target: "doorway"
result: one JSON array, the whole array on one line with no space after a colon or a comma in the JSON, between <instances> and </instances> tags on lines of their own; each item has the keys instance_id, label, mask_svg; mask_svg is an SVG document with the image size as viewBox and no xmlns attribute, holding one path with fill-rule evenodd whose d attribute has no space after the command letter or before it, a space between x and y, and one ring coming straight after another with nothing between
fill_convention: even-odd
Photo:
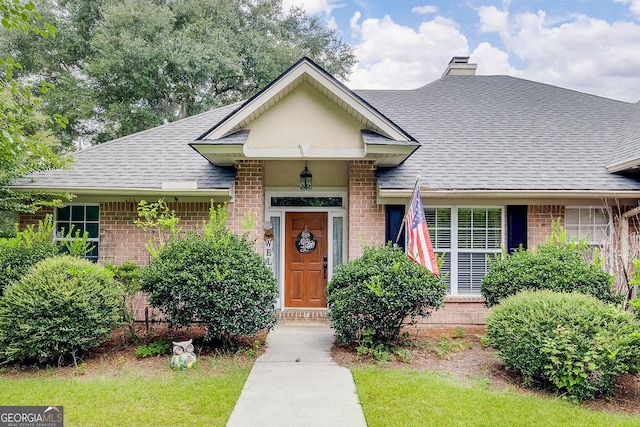
<instances>
[{"instance_id":1,"label":"doorway","mask_svg":"<svg viewBox=\"0 0 640 427\"><path fill-rule=\"evenodd\" d=\"M327 212L286 212L285 220L285 307L292 308L326 308L326 298L325 289L327 284L328 270L328 241L327 224L328 216Z\"/></svg>"}]
</instances>

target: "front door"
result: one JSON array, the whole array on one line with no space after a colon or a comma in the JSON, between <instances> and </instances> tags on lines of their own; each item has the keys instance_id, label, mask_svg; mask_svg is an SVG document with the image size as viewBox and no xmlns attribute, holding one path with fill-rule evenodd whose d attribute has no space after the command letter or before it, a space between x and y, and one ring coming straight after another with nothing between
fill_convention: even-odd
<instances>
[{"instance_id":1,"label":"front door","mask_svg":"<svg viewBox=\"0 0 640 427\"><path fill-rule=\"evenodd\" d=\"M290 308L300 307L305 308L326 308L326 299L325 290L327 283L327 216L326 212L296 212L286 213L285 238L285 307Z\"/></svg>"}]
</instances>

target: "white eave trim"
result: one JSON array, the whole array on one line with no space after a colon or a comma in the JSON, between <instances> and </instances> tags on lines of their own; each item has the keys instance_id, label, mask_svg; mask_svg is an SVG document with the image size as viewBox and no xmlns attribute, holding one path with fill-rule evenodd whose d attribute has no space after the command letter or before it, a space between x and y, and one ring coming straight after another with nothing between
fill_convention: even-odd
<instances>
[{"instance_id":1,"label":"white eave trim","mask_svg":"<svg viewBox=\"0 0 640 427\"><path fill-rule=\"evenodd\" d=\"M159 196L176 195L180 195L198 197L233 197L233 188L209 189L186 189L182 190L176 189L152 189L130 188L38 188L21 186L11 186L12 190L28 192L31 191L43 191L59 193L69 193L77 195L94 195L117 196L123 195L127 196L150 195Z\"/></svg>"},{"instance_id":2,"label":"white eave trim","mask_svg":"<svg viewBox=\"0 0 640 427\"><path fill-rule=\"evenodd\" d=\"M423 198L450 198L454 199L465 198L560 198L569 199L592 198L640 198L640 190L605 191L597 190L435 190L421 187L420 191ZM378 198L410 198L413 191L412 189L378 189Z\"/></svg>"},{"instance_id":3,"label":"white eave trim","mask_svg":"<svg viewBox=\"0 0 640 427\"><path fill-rule=\"evenodd\" d=\"M236 126L251 116L279 93L286 90L288 86L305 80L305 74L309 79L314 80L341 99L345 105L359 113L368 120L374 123L391 139L402 141L410 141L407 135L378 112L358 99L353 93L333 80L306 61L301 61L278 80L265 90L236 111L217 127L201 139L206 140L221 139L234 130Z\"/></svg>"}]
</instances>

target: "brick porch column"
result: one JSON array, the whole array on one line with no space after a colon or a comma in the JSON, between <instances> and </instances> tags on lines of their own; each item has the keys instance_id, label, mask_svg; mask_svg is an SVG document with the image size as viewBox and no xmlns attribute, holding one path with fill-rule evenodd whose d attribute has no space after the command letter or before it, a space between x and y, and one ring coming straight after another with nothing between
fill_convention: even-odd
<instances>
[{"instance_id":1,"label":"brick porch column","mask_svg":"<svg viewBox=\"0 0 640 427\"><path fill-rule=\"evenodd\" d=\"M351 260L361 256L365 245L380 245L384 243L385 224L384 207L376 203L377 191L377 182L373 165L373 161L357 160L349 162L348 171L349 196L348 217L348 232L349 242L348 259Z\"/></svg>"},{"instance_id":2,"label":"brick porch column","mask_svg":"<svg viewBox=\"0 0 640 427\"><path fill-rule=\"evenodd\" d=\"M228 228L233 232L239 235L243 234L242 225L242 220L247 212L250 214L254 221L254 226L248 236L258 242L263 238L263 228L265 203L264 180L264 161L258 160L240 160L238 162L234 188L234 202L228 204L229 212Z\"/></svg>"}]
</instances>

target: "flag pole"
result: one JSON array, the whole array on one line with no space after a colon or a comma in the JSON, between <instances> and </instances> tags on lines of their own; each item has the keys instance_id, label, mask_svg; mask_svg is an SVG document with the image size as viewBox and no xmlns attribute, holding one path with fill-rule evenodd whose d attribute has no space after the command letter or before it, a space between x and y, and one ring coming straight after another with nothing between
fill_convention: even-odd
<instances>
[{"instance_id":1,"label":"flag pole","mask_svg":"<svg viewBox=\"0 0 640 427\"><path fill-rule=\"evenodd\" d=\"M404 215L401 224L401 226L398 233L394 243L396 246L399 239L404 228L405 224L406 217L408 213L408 209ZM417 190L419 187L420 175L417 175L416 180L416 182L414 186L410 200L410 207Z\"/></svg>"}]
</instances>

